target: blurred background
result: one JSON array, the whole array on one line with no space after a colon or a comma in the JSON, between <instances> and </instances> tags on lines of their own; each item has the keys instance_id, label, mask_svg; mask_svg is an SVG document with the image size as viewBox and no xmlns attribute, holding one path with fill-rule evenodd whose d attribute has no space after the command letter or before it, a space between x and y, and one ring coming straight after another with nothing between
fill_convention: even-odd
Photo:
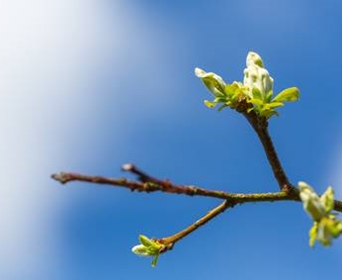
<instances>
[{"instance_id":1,"label":"blurred background","mask_svg":"<svg viewBox=\"0 0 342 280\"><path fill-rule=\"evenodd\" d=\"M342 199L342 119L340 82L342 73L342 2L333 0L312 2L308 0L273 1L269 0L190 1L80 0L1 0L0 5L0 152L0 279L181 279L190 277L197 279L317 279L332 277L341 274L342 239L335 240L333 248L308 248L308 233L311 222L299 203L288 202L249 204L228 211L175 246L174 250L162 256L157 267L152 270L149 258L140 258L131 253L131 247L138 243L137 237L141 233L158 238L171 235L187 226L220 202L215 199L174 196L160 193L148 194L132 193L126 190L80 183L63 186L50 179L50 174L62 171L117 177L126 176L119 169L123 163L132 162L154 176L171 179L175 183L190 184L233 192L277 191L277 186L256 136L243 117L228 109L219 113L204 106L202 100L211 96L192 71L196 67L215 72L229 82L242 79L246 55L251 50L258 52L275 81L275 92L295 85L301 89L301 100L279 110L281 117L271 119L270 130L284 166L293 184L303 179L322 193L329 184L334 185L337 198Z\"/></svg>"}]
</instances>

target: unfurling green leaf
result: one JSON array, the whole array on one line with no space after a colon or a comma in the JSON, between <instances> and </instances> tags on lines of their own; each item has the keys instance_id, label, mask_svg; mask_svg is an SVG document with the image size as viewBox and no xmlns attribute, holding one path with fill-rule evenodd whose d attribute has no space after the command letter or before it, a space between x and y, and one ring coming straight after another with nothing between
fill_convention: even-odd
<instances>
[{"instance_id":1,"label":"unfurling green leaf","mask_svg":"<svg viewBox=\"0 0 342 280\"><path fill-rule=\"evenodd\" d=\"M328 246L331 245L332 241L333 238L337 238L342 232L341 227L341 222L335 219L335 217L325 217L318 223L317 234L317 240L323 244L324 246Z\"/></svg>"},{"instance_id":2,"label":"unfurling green leaf","mask_svg":"<svg viewBox=\"0 0 342 280\"><path fill-rule=\"evenodd\" d=\"M296 87L290 87L292 88L288 88L282 91L276 96L275 97L272 101L275 102L283 102L288 101L293 102L298 100L300 95L299 89Z\"/></svg>"},{"instance_id":3,"label":"unfurling green leaf","mask_svg":"<svg viewBox=\"0 0 342 280\"><path fill-rule=\"evenodd\" d=\"M263 101L257 98L253 98L248 101L248 102L252 103L252 104L260 106L263 105Z\"/></svg>"},{"instance_id":4,"label":"unfurling green leaf","mask_svg":"<svg viewBox=\"0 0 342 280\"><path fill-rule=\"evenodd\" d=\"M216 74L212 72L207 73L203 70L199 68L195 68L195 75L201 79L206 86L211 92L216 97L224 95L224 90L226 85L222 78Z\"/></svg>"},{"instance_id":5,"label":"unfurling green leaf","mask_svg":"<svg viewBox=\"0 0 342 280\"><path fill-rule=\"evenodd\" d=\"M284 106L284 103L280 102L272 102L265 105L269 107L267 108L275 108Z\"/></svg>"},{"instance_id":6,"label":"unfurling green leaf","mask_svg":"<svg viewBox=\"0 0 342 280\"><path fill-rule=\"evenodd\" d=\"M313 247L317 238L318 223L316 222L315 221L312 227L309 232L309 244L312 248Z\"/></svg>"},{"instance_id":7,"label":"unfurling green leaf","mask_svg":"<svg viewBox=\"0 0 342 280\"><path fill-rule=\"evenodd\" d=\"M216 102L208 101L209 100L204 100L204 104L209 108L213 108L218 104Z\"/></svg>"},{"instance_id":8,"label":"unfurling green leaf","mask_svg":"<svg viewBox=\"0 0 342 280\"><path fill-rule=\"evenodd\" d=\"M309 185L304 182L299 182L298 185L300 189L300 197L303 203L304 208L309 215L311 216L314 221L318 221L322 219L322 218L325 214L325 210L323 206L319 197Z\"/></svg>"},{"instance_id":9,"label":"unfurling green leaf","mask_svg":"<svg viewBox=\"0 0 342 280\"><path fill-rule=\"evenodd\" d=\"M271 102L272 97L273 95L273 91L269 91L266 96L265 98L265 102L267 102L267 103Z\"/></svg>"},{"instance_id":10,"label":"unfurling green leaf","mask_svg":"<svg viewBox=\"0 0 342 280\"><path fill-rule=\"evenodd\" d=\"M264 97L260 90L257 88L253 88L252 93L252 95L253 99L257 99L261 101L261 103L264 99Z\"/></svg>"},{"instance_id":11,"label":"unfurling green leaf","mask_svg":"<svg viewBox=\"0 0 342 280\"><path fill-rule=\"evenodd\" d=\"M331 186L330 186L320 198L323 205L325 209L326 213L328 213L333 210L334 204L334 192Z\"/></svg>"},{"instance_id":12,"label":"unfurling green leaf","mask_svg":"<svg viewBox=\"0 0 342 280\"><path fill-rule=\"evenodd\" d=\"M142 245L146 247L154 246L153 245L153 244L152 240L147 237L144 235L139 235L139 240Z\"/></svg>"}]
</instances>

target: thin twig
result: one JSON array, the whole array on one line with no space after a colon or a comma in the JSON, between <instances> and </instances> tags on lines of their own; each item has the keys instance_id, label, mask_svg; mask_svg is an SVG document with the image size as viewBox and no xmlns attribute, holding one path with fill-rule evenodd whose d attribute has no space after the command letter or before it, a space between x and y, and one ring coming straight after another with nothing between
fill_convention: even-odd
<instances>
[{"instance_id":1,"label":"thin twig","mask_svg":"<svg viewBox=\"0 0 342 280\"><path fill-rule=\"evenodd\" d=\"M224 212L227 208L232 207L236 204L233 203L229 200L225 200L225 201L210 211L194 223L189 226L183 230L171 236L160 239L157 240L162 244L166 245L167 250L168 250L174 246L174 244L202 226L220 214Z\"/></svg>"},{"instance_id":2,"label":"thin twig","mask_svg":"<svg viewBox=\"0 0 342 280\"><path fill-rule=\"evenodd\" d=\"M122 165L121 168L123 171L130 172L133 174L137 175L139 181L144 182L152 182L158 184L160 184L164 182L160 180L149 175L138 168L133 164L129 163L126 164Z\"/></svg>"}]
</instances>

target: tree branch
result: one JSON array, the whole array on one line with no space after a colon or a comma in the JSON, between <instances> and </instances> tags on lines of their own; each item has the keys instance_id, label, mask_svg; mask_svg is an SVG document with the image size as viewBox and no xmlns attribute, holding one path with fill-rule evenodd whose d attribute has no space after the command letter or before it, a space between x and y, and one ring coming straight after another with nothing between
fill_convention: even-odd
<instances>
[{"instance_id":1,"label":"tree branch","mask_svg":"<svg viewBox=\"0 0 342 280\"><path fill-rule=\"evenodd\" d=\"M157 241L166 246L163 252L165 252L173 247L175 243L182 239L208 222L220 214L224 212L227 208L231 207L235 207L233 206L236 205L229 200L225 200L225 201L210 211L205 215L194 223L189 226L183 230L171 236L159 239L157 239Z\"/></svg>"},{"instance_id":2,"label":"tree branch","mask_svg":"<svg viewBox=\"0 0 342 280\"><path fill-rule=\"evenodd\" d=\"M253 128L257 134L261 142L271 167L274 175L277 181L281 191L285 191L287 193L291 196L298 197L298 191L289 181L279 159L271 138L268 131L268 123L267 119L263 117L259 117L254 111L252 111L248 113L247 112L243 112L244 115Z\"/></svg>"},{"instance_id":3,"label":"tree branch","mask_svg":"<svg viewBox=\"0 0 342 280\"><path fill-rule=\"evenodd\" d=\"M63 184L74 181L78 181L96 184L100 184L115 187L122 187L133 191L150 193L153 192L162 192L174 194L179 194L191 196L201 196L227 200L233 205L254 202L292 201L300 201L299 195L294 193L289 194L283 191L270 193L253 193L249 194L239 193L230 193L222 191L211 190L191 185L186 186L173 184L169 181L164 181L157 179L155 181L164 182L162 185L155 182L146 182L134 181L123 178L110 178L99 176L92 176L66 172L62 172L57 174L53 174L51 177ZM342 202L335 199L334 210L342 212Z\"/></svg>"}]
</instances>

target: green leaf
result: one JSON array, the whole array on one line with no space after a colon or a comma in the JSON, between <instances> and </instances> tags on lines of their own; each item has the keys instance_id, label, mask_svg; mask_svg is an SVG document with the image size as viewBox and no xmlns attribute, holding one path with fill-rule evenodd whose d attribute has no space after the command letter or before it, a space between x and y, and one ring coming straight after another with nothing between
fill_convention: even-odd
<instances>
[{"instance_id":1,"label":"green leaf","mask_svg":"<svg viewBox=\"0 0 342 280\"><path fill-rule=\"evenodd\" d=\"M229 101L228 97L216 97L213 101L213 102L218 103L226 103L227 101L228 99Z\"/></svg>"},{"instance_id":2,"label":"green leaf","mask_svg":"<svg viewBox=\"0 0 342 280\"><path fill-rule=\"evenodd\" d=\"M225 108L230 106L228 104L225 104L221 105L218 109L218 111L220 111Z\"/></svg>"},{"instance_id":3,"label":"green leaf","mask_svg":"<svg viewBox=\"0 0 342 280\"><path fill-rule=\"evenodd\" d=\"M259 89L255 87L252 89L252 93L253 99L257 99L261 101L263 101L263 95Z\"/></svg>"},{"instance_id":4,"label":"green leaf","mask_svg":"<svg viewBox=\"0 0 342 280\"><path fill-rule=\"evenodd\" d=\"M333 226L332 223L333 221L326 217L324 217L318 222L317 239L322 245L326 246L330 246L332 242L332 237L333 239L332 232L333 228L331 227Z\"/></svg>"},{"instance_id":5,"label":"green leaf","mask_svg":"<svg viewBox=\"0 0 342 280\"><path fill-rule=\"evenodd\" d=\"M310 236L309 243L310 247L314 247L315 242L317 238L318 224L317 222L314 222L314 224L310 230L309 233L309 238Z\"/></svg>"},{"instance_id":6,"label":"green leaf","mask_svg":"<svg viewBox=\"0 0 342 280\"><path fill-rule=\"evenodd\" d=\"M284 103L280 102L276 102L272 101L271 103L266 104L267 108L275 108L284 106Z\"/></svg>"},{"instance_id":7,"label":"green leaf","mask_svg":"<svg viewBox=\"0 0 342 280\"><path fill-rule=\"evenodd\" d=\"M139 235L139 239L140 243L146 247L149 247L153 245L153 241L149 239L149 238L144 235Z\"/></svg>"},{"instance_id":8,"label":"green leaf","mask_svg":"<svg viewBox=\"0 0 342 280\"><path fill-rule=\"evenodd\" d=\"M214 96L218 97L219 96L224 96L225 94L224 90L226 85L222 78L218 75L212 72L207 73L203 70L199 68L195 68L195 75L200 78L205 85L211 92Z\"/></svg>"},{"instance_id":9,"label":"green leaf","mask_svg":"<svg viewBox=\"0 0 342 280\"><path fill-rule=\"evenodd\" d=\"M253 98L247 101L255 105L262 105L263 103L263 101L259 99Z\"/></svg>"},{"instance_id":10,"label":"green leaf","mask_svg":"<svg viewBox=\"0 0 342 280\"><path fill-rule=\"evenodd\" d=\"M300 93L298 88L296 87L290 87L292 88L288 88L280 92L272 101L275 102L275 101L278 102L290 101L291 102L296 101L299 99Z\"/></svg>"},{"instance_id":11,"label":"green leaf","mask_svg":"<svg viewBox=\"0 0 342 280\"><path fill-rule=\"evenodd\" d=\"M216 102L212 102L207 100L204 100L204 104L209 108L213 108L218 104Z\"/></svg>"},{"instance_id":12,"label":"green leaf","mask_svg":"<svg viewBox=\"0 0 342 280\"><path fill-rule=\"evenodd\" d=\"M342 230L342 223L341 221L337 221L337 220L333 218L332 220L330 217L331 223L330 222L330 227L329 229L332 236L332 237L337 238L340 234L341 236Z\"/></svg>"},{"instance_id":13,"label":"green leaf","mask_svg":"<svg viewBox=\"0 0 342 280\"><path fill-rule=\"evenodd\" d=\"M260 116L263 116L267 118L268 119L274 115L278 116L278 112L271 108L263 108L260 110L259 111ZM267 103L266 105L268 105Z\"/></svg>"},{"instance_id":14,"label":"green leaf","mask_svg":"<svg viewBox=\"0 0 342 280\"><path fill-rule=\"evenodd\" d=\"M236 89L236 88L233 83L232 85L230 84L226 84L224 91L227 96L231 96L235 93Z\"/></svg>"},{"instance_id":15,"label":"green leaf","mask_svg":"<svg viewBox=\"0 0 342 280\"><path fill-rule=\"evenodd\" d=\"M273 92L274 91L270 91L266 94L265 101L268 103L270 103L272 98Z\"/></svg>"},{"instance_id":16,"label":"green leaf","mask_svg":"<svg viewBox=\"0 0 342 280\"><path fill-rule=\"evenodd\" d=\"M157 254L154 258L151 264L152 267L156 267L160 254Z\"/></svg>"},{"instance_id":17,"label":"green leaf","mask_svg":"<svg viewBox=\"0 0 342 280\"><path fill-rule=\"evenodd\" d=\"M325 209L326 213L329 213L332 209L333 211L334 203L334 192L332 188L333 187L328 187L324 194L320 197L320 199Z\"/></svg>"}]
</instances>

